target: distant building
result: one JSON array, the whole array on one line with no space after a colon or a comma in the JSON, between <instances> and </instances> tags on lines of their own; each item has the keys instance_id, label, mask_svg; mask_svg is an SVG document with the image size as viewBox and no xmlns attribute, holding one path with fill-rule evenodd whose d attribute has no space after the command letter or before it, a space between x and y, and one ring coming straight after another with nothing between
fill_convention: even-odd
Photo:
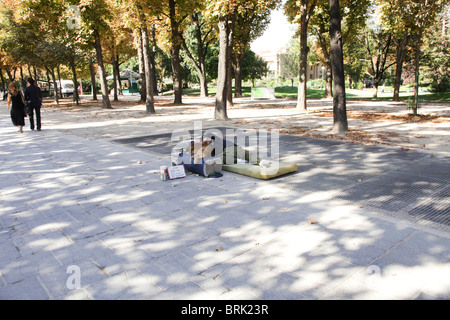
<instances>
[{"instance_id":1,"label":"distant building","mask_svg":"<svg viewBox=\"0 0 450 320\"><path fill-rule=\"evenodd\" d=\"M256 54L263 59L267 63L269 71L268 77L278 77L282 75L282 71L284 66L285 60L289 53L289 49L287 47L283 47L276 51L276 52L268 50L257 52ZM311 80L319 78L322 78L323 68L322 70L322 65L318 64L314 65L308 65L307 70L307 79Z\"/></svg>"}]
</instances>

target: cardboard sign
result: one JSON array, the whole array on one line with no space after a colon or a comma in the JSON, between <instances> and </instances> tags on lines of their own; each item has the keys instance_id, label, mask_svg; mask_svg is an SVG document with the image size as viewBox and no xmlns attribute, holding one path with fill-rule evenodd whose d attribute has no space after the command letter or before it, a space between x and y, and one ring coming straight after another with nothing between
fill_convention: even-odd
<instances>
[{"instance_id":1,"label":"cardboard sign","mask_svg":"<svg viewBox=\"0 0 450 320\"><path fill-rule=\"evenodd\" d=\"M172 166L168 167L168 175L170 180L172 180L180 178L185 178L186 176L185 170L183 165L179 165L177 166Z\"/></svg>"}]
</instances>

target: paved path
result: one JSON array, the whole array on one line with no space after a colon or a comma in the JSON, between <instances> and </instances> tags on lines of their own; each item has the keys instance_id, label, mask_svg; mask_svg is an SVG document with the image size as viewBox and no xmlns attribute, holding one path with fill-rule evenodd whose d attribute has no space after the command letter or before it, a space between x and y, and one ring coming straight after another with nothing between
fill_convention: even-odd
<instances>
[{"instance_id":1,"label":"paved path","mask_svg":"<svg viewBox=\"0 0 450 320\"><path fill-rule=\"evenodd\" d=\"M300 187L309 180L269 181L260 181L229 173L218 179L208 179L190 175L183 180L159 182L158 167L167 163L167 156L107 140L86 139L46 127L40 132L17 133L5 111L1 111L0 120L0 299L324 299L450 299L450 233L445 229L386 214L390 208L377 207L375 197L364 203L331 191L312 189L307 192ZM418 207L437 191L442 191L440 201L448 208L447 185L435 174L428 180L419 181L424 193L414 207ZM374 175L363 179L386 177L382 162L369 162ZM431 160L425 156L415 159L401 159L405 165L420 165ZM376 152L369 154L363 152L360 156L381 161ZM310 176L326 173L312 170L313 162L305 172ZM298 162L301 155L290 153L285 157ZM326 150L317 161L328 162ZM347 187L357 187L358 175ZM406 173L396 168L390 168L403 177ZM386 200L379 191L380 203ZM339 148L348 148L348 144L339 144Z\"/></svg>"}]
</instances>

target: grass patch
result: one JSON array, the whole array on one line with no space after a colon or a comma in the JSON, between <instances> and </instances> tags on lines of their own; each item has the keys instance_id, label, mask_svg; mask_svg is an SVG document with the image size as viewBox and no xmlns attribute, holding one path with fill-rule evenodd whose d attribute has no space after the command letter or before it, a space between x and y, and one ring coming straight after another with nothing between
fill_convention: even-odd
<instances>
[{"instance_id":1,"label":"grass patch","mask_svg":"<svg viewBox=\"0 0 450 320\"><path fill-rule=\"evenodd\" d=\"M392 101L393 93L393 88L386 88L386 92L382 92L380 87L377 97L373 97L373 89L355 90L357 89L346 89L346 98L350 100L385 100ZM287 86L281 86L279 87L275 87L275 94L276 98L297 99L298 91L297 85L293 87ZM419 93L419 99L425 101L433 101L446 102L450 101L450 92L436 93L428 92L424 91L424 92ZM319 99L324 97L324 89L307 88L307 98L312 99ZM414 97L414 93L406 88L402 88L400 92L400 101L406 101ZM200 96L200 89L187 88L189 89L183 89L183 95ZM251 87L243 87L242 90L243 97L251 97ZM216 87L209 87L208 90L209 96L214 96L216 93ZM173 91L163 92L163 95L172 95ZM234 87L233 89L233 96L234 94Z\"/></svg>"}]
</instances>

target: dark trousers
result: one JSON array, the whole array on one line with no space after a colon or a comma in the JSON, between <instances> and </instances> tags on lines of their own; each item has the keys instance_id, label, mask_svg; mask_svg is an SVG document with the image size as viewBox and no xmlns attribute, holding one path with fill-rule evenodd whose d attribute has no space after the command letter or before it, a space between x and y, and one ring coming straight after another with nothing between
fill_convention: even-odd
<instances>
[{"instance_id":1,"label":"dark trousers","mask_svg":"<svg viewBox=\"0 0 450 320\"><path fill-rule=\"evenodd\" d=\"M29 114L30 128L32 130L36 129L35 128L34 117L34 112L36 115L36 124L37 130L40 130L41 128L41 120L40 107L32 107L32 111L30 115Z\"/></svg>"}]
</instances>

